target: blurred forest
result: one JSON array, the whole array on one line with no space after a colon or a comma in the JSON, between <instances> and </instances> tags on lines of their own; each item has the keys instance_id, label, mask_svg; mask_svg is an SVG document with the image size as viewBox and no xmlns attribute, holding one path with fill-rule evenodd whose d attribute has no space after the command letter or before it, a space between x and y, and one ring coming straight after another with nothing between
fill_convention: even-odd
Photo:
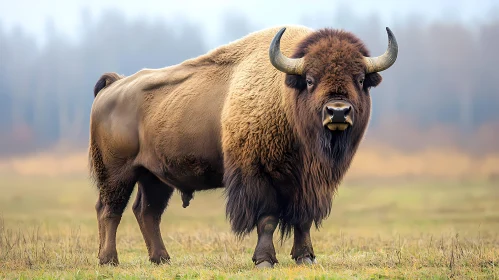
<instances>
[{"instance_id":1,"label":"blurred forest","mask_svg":"<svg viewBox=\"0 0 499 280\"><path fill-rule=\"evenodd\" d=\"M143 68L165 67L204 53L215 46L209 45L203 27L188 21L167 21L129 18L116 11L109 11L96 19L82 11L80 35L77 41L68 40L48 19L46 26L46 43L40 46L33 37L18 27L7 29L0 23L0 157L48 149L58 145L69 145L75 148L87 148L89 115L93 98L93 86L102 73L111 71L129 75ZM395 66L380 74L385 78L379 87L372 90L373 113L366 141L382 143L407 150L444 146L457 147L471 153L499 152L499 84L496 77L499 60L499 16L492 17L472 27L456 21L445 21L420 24L416 18L410 18L390 26L399 43L399 56ZM386 32L376 16L365 18L340 12L336 15L301 19L291 24L302 24L313 28L340 27L353 32L363 40L374 55L383 54L387 44ZM263 27L236 13L231 13L220 19L218 44L224 44Z\"/></svg>"}]
</instances>

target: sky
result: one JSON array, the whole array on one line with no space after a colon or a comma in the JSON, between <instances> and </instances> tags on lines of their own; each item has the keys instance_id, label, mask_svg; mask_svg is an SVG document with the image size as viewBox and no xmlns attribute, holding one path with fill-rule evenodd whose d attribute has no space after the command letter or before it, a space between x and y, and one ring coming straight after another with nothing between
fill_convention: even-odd
<instances>
[{"instance_id":1,"label":"sky","mask_svg":"<svg viewBox=\"0 0 499 280\"><path fill-rule=\"evenodd\" d=\"M220 17L228 13L247 16L256 29L279 24L297 24L305 17L326 16L329 12L332 16L337 10L348 9L356 14L361 16L375 14L380 15L381 23L387 26L403 20L411 16L422 23L432 20L456 20L469 22L470 26L477 21L482 20L492 13L499 14L499 0L430 0L409 1L399 0L360 0L352 1L312 0L300 1L294 0L280 1L260 0L240 1L218 0L166 0L162 1L142 0L37 0L0 0L0 26L5 29L10 30L15 26L21 26L27 33L35 36L38 43L43 44L47 19L51 19L56 29L72 40L76 40L81 21L82 9L86 9L93 18L97 18L101 13L107 9L119 10L129 18L141 19L174 21L178 19L187 19L202 26L209 35L215 35L220 27Z\"/></svg>"}]
</instances>

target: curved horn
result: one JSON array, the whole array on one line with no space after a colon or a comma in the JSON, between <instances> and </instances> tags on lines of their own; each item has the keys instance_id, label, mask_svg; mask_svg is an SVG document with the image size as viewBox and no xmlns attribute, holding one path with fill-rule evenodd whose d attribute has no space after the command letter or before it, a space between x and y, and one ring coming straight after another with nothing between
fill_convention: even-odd
<instances>
[{"instance_id":1,"label":"curved horn","mask_svg":"<svg viewBox=\"0 0 499 280\"><path fill-rule=\"evenodd\" d=\"M384 54L380 56L376 57L364 57L364 61L367 69L367 73L380 72L387 69L393 65L396 60L398 53L398 45L395 37L390 29L386 26L386 30L388 34L388 47Z\"/></svg>"},{"instance_id":2,"label":"curved horn","mask_svg":"<svg viewBox=\"0 0 499 280\"><path fill-rule=\"evenodd\" d=\"M270 61L275 68L285 73L289 74L300 75L303 73L304 59L300 58L295 59L289 58L282 54L280 50L280 40L286 28L284 27L276 34L271 43L269 50Z\"/></svg>"}]
</instances>

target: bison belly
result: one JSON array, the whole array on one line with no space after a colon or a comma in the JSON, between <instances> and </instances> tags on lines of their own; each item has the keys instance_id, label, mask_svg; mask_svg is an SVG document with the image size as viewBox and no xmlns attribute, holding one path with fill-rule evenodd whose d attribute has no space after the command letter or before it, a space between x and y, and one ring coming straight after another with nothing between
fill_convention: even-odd
<instances>
[{"instance_id":1,"label":"bison belly","mask_svg":"<svg viewBox=\"0 0 499 280\"><path fill-rule=\"evenodd\" d=\"M158 177L173 187L185 193L222 187L223 170L221 162L219 163L204 159L198 158L194 156L186 156L178 159L169 159L164 162L162 168Z\"/></svg>"}]
</instances>

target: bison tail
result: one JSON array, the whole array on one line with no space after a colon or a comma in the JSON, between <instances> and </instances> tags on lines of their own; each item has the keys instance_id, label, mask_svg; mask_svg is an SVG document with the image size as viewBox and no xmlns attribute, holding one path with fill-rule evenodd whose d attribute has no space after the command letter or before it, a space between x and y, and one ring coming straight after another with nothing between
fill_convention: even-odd
<instances>
[{"instance_id":1,"label":"bison tail","mask_svg":"<svg viewBox=\"0 0 499 280\"><path fill-rule=\"evenodd\" d=\"M94 98L97 96L100 91L110 85L116 81L121 79L125 77L123 76L113 72L109 72L111 73L106 73L102 75L96 83L94 87Z\"/></svg>"},{"instance_id":2,"label":"bison tail","mask_svg":"<svg viewBox=\"0 0 499 280\"><path fill-rule=\"evenodd\" d=\"M88 154L89 156L89 164L90 176L93 182L98 186L107 180L107 171L105 165L103 161L102 155L100 150L97 146L93 141L91 141Z\"/></svg>"}]
</instances>

